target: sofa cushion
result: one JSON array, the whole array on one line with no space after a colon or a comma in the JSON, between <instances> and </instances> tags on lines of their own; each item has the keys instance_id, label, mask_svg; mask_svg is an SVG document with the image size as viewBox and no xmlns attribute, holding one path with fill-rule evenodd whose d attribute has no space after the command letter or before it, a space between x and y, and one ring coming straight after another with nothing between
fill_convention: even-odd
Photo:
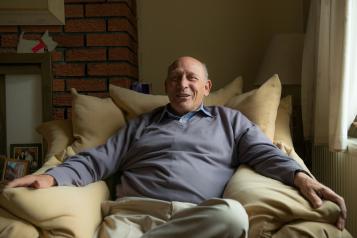
<instances>
[{"instance_id":1,"label":"sofa cushion","mask_svg":"<svg viewBox=\"0 0 357 238\"><path fill-rule=\"evenodd\" d=\"M111 98L100 98L92 96L78 94L76 90L72 89L71 91L73 99L72 100L72 115L73 135L75 139L72 145L73 150L76 152L105 143L107 139L117 131L121 127L126 123L122 112L113 102Z\"/></svg>"},{"instance_id":2,"label":"sofa cushion","mask_svg":"<svg viewBox=\"0 0 357 238\"><path fill-rule=\"evenodd\" d=\"M150 111L157 107L162 106L168 103L170 101L166 95L152 95L140 93L124 88L112 85L110 85L110 95L113 100L119 108L126 112L128 119L133 118L139 115ZM238 77L223 88L209 94L204 100L204 104L208 106L213 105L224 105L232 96L238 95L242 93L242 89L243 81L241 77Z\"/></svg>"},{"instance_id":3,"label":"sofa cushion","mask_svg":"<svg viewBox=\"0 0 357 238\"><path fill-rule=\"evenodd\" d=\"M37 127L36 130L43 138L47 145L47 151L45 156L45 160L56 154L60 153L65 148L74 141L72 126L71 120L54 120L52 121L44 122Z\"/></svg>"},{"instance_id":4,"label":"sofa cushion","mask_svg":"<svg viewBox=\"0 0 357 238\"><path fill-rule=\"evenodd\" d=\"M224 197L238 200L244 207L248 213L250 222L249 237L259 237L260 234L272 234L286 224L293 222L297 220L302 221L314 221L334 224L339 216L339 207L334 203L329 201L325 201L322 206L316 209L312 208L309 202L294 188L278 181L258 174L249 168L243 165L237 171L231 179L224 193Z\"/></svg>"},{"instance_id":5,"label":"sofa cushion","mask_svg":"<svg viewBox=\"0 0 357 238\"><path fill-rule=\"evenodd\" d=\"M109 192L104 181L96 182L84 187L70 187L66 186L60 187L53 187L45 189L15 188L5 189L0 195L0 222L3 218L7 225L3 228L19 227L19 236L14 237L34 237L26 234L34 234L36 230L32 228L29 223L23 221L28 221L40 230L41 236L50 238L65 237L87 238L92 237L95 231L102 220L101 211L101 202L109 198ZM9 218L9 212L13 217ZM5 211L3 213L2 207Z\"/></svg>"},{"instance_id":6,"label":"sofa cushion","mask_svg":"<svg viewBox=\"0 0 357 238\"><path fill-rule=\"evenodd\" d=\"M287 96L283 98L282 98L279 105L277 114L275 122L275 126L274 143L277 143L282 142L286 145L290 147L291 149L294 147L291 132L291 122L292 104L292 100L291 96Z\"/></svg>"},{"instance_id":7,"label":"sofa cushion","mask_svg":"<svg viewBox=\"0 0 357 238\"><path fill-rule=\"evenodd\" d=\"M280 100L281 94L281 84L279 79L277 75L274 75L263 84L257 89L248 92L241 95L235 96L229 100L226 104L226 106L240 111L252 121L257 124L264 133L273 141L275 129L275 121Z\"/></svg>"},{"instance_id":8,"label":"sofa cushion","mask_svg":"<svg viewBox=\"0 0 357 238\"><path fill-rule=\"evenodd\" d=\"M323 206L317 209L313 209L308 201L293 187L284 184L276 180L258 174L248 167L243 165L237 171L231 179L226 188L224 193L224 197L235 199L241 202L247 211L250 221L249 237L274 237L274 233L286 225L298 221L302 222L306 221L328 223L333 224L336 220L339 214L339 208L335 203L329 202L324 202ZM277 115L276 128L274 140L278 147L284 151L289 156L296 161L313 177L301 158L296 153L292 145L290 129L291 100L290 96L281 99ZM287 227L285 232L292 232ZM336 233L337 228L332 231ZM329 232L332 230L326 228Z\"/></svg>"}]
</instances>

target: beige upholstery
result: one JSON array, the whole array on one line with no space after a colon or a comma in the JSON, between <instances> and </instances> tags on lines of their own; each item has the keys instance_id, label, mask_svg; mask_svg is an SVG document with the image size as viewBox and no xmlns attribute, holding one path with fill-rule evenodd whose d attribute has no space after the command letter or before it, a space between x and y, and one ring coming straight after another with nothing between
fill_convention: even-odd
<instances>
[{"instance_id":1,"label":"beige upholstery","mask_svg":"<svg viewBox=\"0 0 357 238\"><path fill-rule=\"evenodd\" d=\"M47 144L47 152L45 156L46 160L52 156L62 151L67 145L71 144L74 140L71 120L52 120L54 121L49 121L44 123L40 125L36 128L37 132L44 137Z\"/></svg>"},{"instance_id":2,"label":"beige upholstery","mask_svg":"<svg viewBox=\"0 0 357 238\"><path fill-rule=\"evenodd\" d=\"M160 106L166 105L169 101L167 95L151 95L139 93L128 89L112 85L110 85L110 95L119 108L123 109L127 114L127 118L133 118L139 115L150 111ZM243 81L241 77L238 77L223 88L211 93L208 97L205 98L205 105L223 105L233 96L241 94L242 92Z\"/></svg>"},{"instance_id":3,"label":"beige upholstery","mask_svg":"<svg viewBox=\"0 0 357 238\"><path fill-rule=\"evenodd\" d=\"M269 79L262 85L257 89L247 93L233 97L227 102L226 106L232 108L239 110L260 127L272 141L274 137L275 127L275 121L280 100L281 94L281 86L280 81L277 75L275 75Z\"/></svg>"},{"instance_id":4,"label":"beige upholstery","mask_svg":"<svg viewBox=\"0 0 357 238\"><path fill-rule=\"evenodd\" d=\"M102 219L100 211L101 202L108 199L109 192L105 182L97 182L84 187L56 187L38 190L23 188L7 189L0 196L0 238L35 237L69 237L87 238L91 237ZM242 166L237 171L227 186L224 196L238 200L243 204L249 215L250 223L249 237L351 237L346 230L342 233L328 223L333 223L339 211L338 206L328 201L320 209L312 209L309 204L294 188L284 185L279 182L257 174L249 168ZM131 92L125 95L125 106L123 101L118 102L118 92L111 87L111 95L115 104L109 99L101 99L79 94L73 91L73 135L69 135L68 125L72 124L67 121L46 123L40 126L38 130L47 142L49 147L47 151L58 154L51 157L37 173L43 173L47 169L60 163L66 156L84 148L102 143L119 128L124 125L124 121L121 110L114 104L122 106L132 116L145 112L162 102L151 95L142 95ZM254 121L284 151L304 166L303 162L294 151L291 140L290 128L291 100L287 98L282 99L279 107L280 90L281 86L278 77L274 77L258 89L252 91L242 97L236 97L229 102L228 106L241 108L248 118ZM234 89L229 89L231 98L241 93L241 79L236 79L229 87L239 87ZM229 88L217 91L217 95L225 94ZM217 97L220 103L227 101L227 97ZM136 105L132 109L129 105Z\"/></svg>"},{"instance_id":5,"label":"beige upholstery","mask_svg":"<svg viewBox=\"0 0 357 238\"><path fill-rule=\"evenodd\" d=\"M122 111L116 107L111 98L103 98L105 99L84 95L78 94L75 89L72 89L72 115L73 135L75 140L72 145L74 151L79 152L80 150L96 146L105 143L108 137L113 134L126 123Z\"/></svg>"}]
</instances>

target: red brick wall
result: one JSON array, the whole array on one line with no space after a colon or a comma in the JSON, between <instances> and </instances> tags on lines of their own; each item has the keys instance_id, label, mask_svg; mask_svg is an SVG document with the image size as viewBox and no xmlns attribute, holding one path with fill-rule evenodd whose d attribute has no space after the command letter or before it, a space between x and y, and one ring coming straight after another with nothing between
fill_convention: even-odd
<instances>
[{"instance_id":1,"label":"red brick wall","mask_svg":"<svg viewBox=\"0 0 357 238\"><path fill-rule=\"evenodd\" d=\"M76 88L79 92L100 97L107 97L109 84L129 87L132 81L138 79L137 48L137 29L135 0L65 0L66 25L62 26L0 26L0 52L15 52L21 31L25 32L24 39L37 39L47 30L56 42L58 42L58 46L52 54L53 78L53 119L70 118L71 114L71 101L70 88Z\"/></svg>"}]
</instances>

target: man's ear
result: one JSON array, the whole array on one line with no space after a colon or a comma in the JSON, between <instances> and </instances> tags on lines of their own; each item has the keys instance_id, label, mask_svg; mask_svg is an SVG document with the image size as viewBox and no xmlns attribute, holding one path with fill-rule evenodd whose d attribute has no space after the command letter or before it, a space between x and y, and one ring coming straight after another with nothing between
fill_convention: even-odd
<instances>
[{"instance_id":1,"label":"man's ear","mask_svg":"<svg viewBox=\"0 0 357 238\"><path fill-rule=\"evenodd\" d=\"M203 95L208 96L212 87L212 81L208 79L207 80L205 84L205 94Z\"/></svg>"}]
</instances>

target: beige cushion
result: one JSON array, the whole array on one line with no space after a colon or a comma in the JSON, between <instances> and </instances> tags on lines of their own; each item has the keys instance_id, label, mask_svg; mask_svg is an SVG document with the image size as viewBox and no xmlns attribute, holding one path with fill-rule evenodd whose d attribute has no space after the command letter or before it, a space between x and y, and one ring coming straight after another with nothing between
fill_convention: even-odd
<instances>
[{"instance_id":1,"label":"beige cushion","mask_svg":"<svg viewBox=\"0 0 357 238\"><path fill-rule=\"evenodd\" d=\"M113 102L111 98L101 98L78 94L76 90L72 88L71 92L73 97L72 104L72 115L73 135L75 139L72 145L73 150L77 152L81 150L102 144L121 127L126 123L122 112Z\"/></svg>"},{"instance_id":2,"label":"beige cushion","mask_svg":"<svg viewBox=\"0 0 357 238\"><path fill-rule=\"evenodd\" d=\"M150 111L157 107L165 105L169 102L167 95L152 95L140 93L124 88L112 85L110 85L110 95L118 107L124 110L127 114L127 118L133 118L139 115ZM233 96L241 94L243 81L241 77L238 77L223 88L211 93L208 97L205 98L205 105L223 105Z\"/></svg>"},{"instance_id":3,"label":"beige cushion","mask_svg":"<svg viewBox=\"0 0 357 238\"><path fill-rule=\"evenodd\" d=\"M54 120L52 121L44 122L36 128L37 132L42 136L47 145L47 152L45 156L45 160L56 154L60 152L70 144L74 141L73 133L72 128L72 124L71 120Z\"/></svg>"},{"instance_id":4,"label":"beige cushion","mask_svg":"<svg viewBox=\"0 0 357 238\"><path fill-rule=\"evenodd\" d=\"M266 135L273 141L275 128L275 123L278 107L280 102L281 92L281 84L279 79L276 74L269 79L262 85L257 89L251 91L234 97L229 100L226 104L226 106L240 111L252 121L257 124Z\"/></svg>"},{"instance_id":5,"label":"beige cushion","mask_svg":"<svg viewBox=\"0 0 357 238\"><path fill-rule=\"evenodd\" d=\"M4 209L0 208L0 238L20 238L18 237L25 238L37 238L39 237L39 233L35 227L28 222L27 222L16 217L8 212Z\"/></svg>"},{"instance_id":6,"label":"beige cushion","mask_svg":"<svg viewBox=\"0 0 357 238\"><path fill-rule=\"evenodd\" d=\"M41 234L45 237L53 238L58 237L68 237L85 238L92 237L97 227L102 222L101 209L101 202L109 198L109 192L105 183L102 181L83 187L70 187L66 186L60 187L53 187L46 189L40 189L18 188L6 189L0 194L0 219L1 223L0 227L8 230L12 227L18 227L19 233L13 233L21 235L15 237L38 237L30 235L37 232L25 222L20 222L23 220L29 221L40 230ZM7 211L2 210L4 207Z\"/></svg>"},{"instance_id":7,"label":"beige cushion","mask_svg":"<svg viewBox=\"0 0 357 238\"><path fill-rule=\"evenodd\" d=\"M249 237L259 237L259 234L267 234L267 238L276 231L286 224L297 220L304 221L315 221L333 224L339 215L339 208L336 204L326 200L321 207L317 209L313 209L305 198L303 198L295 188L285 185L278 181L258 174L249 168L243 165L237 171L231 179L224 193L224 197L238 200L245 208L249 216L250 224Z\"/></svg>"},{"instance_id":8,"label":"beige cushion","mask_svg":"<svg viewBox=\"0 0 357 238\"><path fill-rule=\"evenodd\" d=\"M278 109L275 125L274 143L284 142L286 145L292 148L294 147L292 138L291 133L290 125L291 121L290 121L292 110L292 100L291 96L287 96L282 99L281 100Z\"/></svg>"}]
</instances>

